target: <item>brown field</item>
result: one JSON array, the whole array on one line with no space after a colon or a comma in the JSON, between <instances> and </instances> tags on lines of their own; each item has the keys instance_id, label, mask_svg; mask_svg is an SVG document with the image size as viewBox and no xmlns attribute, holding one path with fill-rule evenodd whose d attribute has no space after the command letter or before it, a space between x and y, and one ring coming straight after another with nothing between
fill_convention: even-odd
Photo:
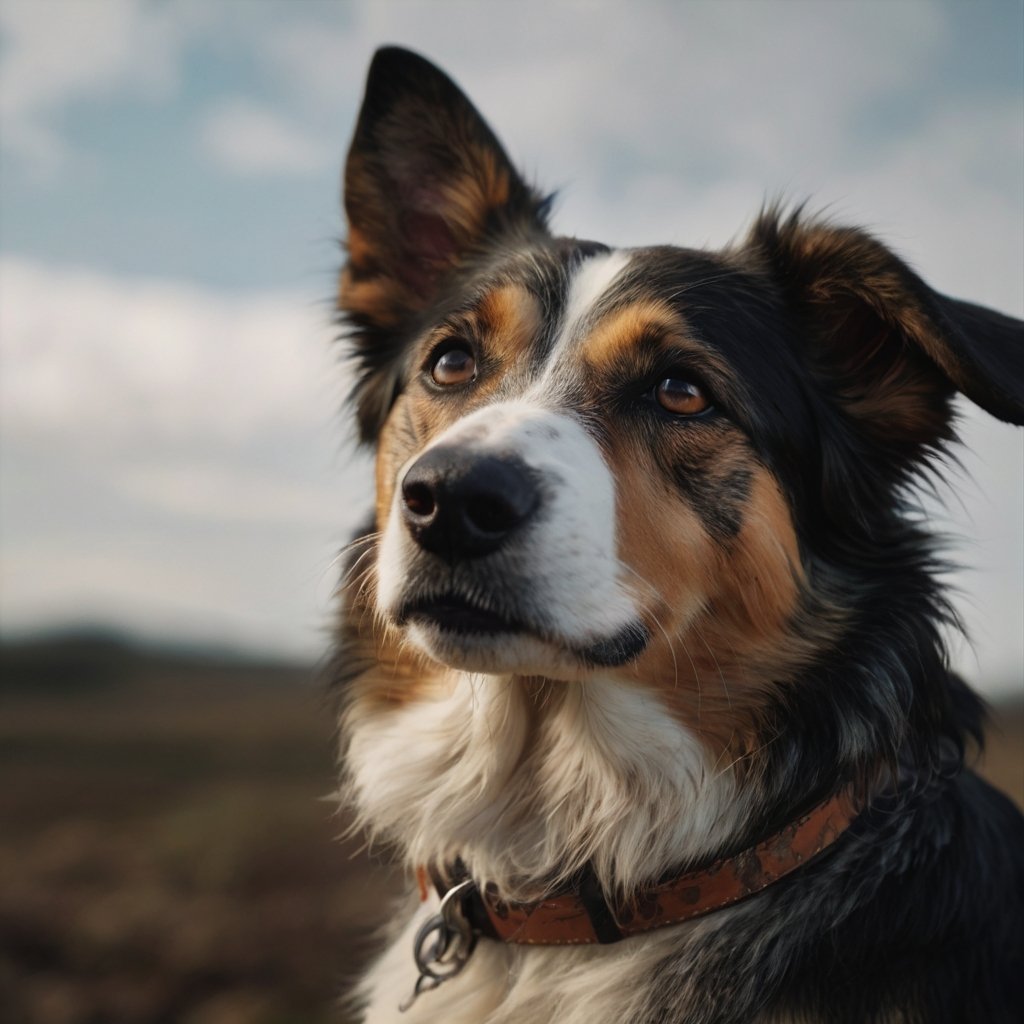
<instances>
[{"instance_id":1,"label":"brown field","mask_svg":"<svg viewBox=\"0 0 1024 1024\"><path fill-rule=\"evenodd\" d=\"M347 823L324 798L333 788L333 724L329 701L309 670L194 656L142 654L109 642L82 639L43 646L4 647L0 657L0 1024L346 1024L335 1000L366 955L366 933L387 915L388 869L379 857L373 864L356 839L340 840ZM1024 705L998 709L984 770L1024 806Z\"/></svg>"}]
</instances>

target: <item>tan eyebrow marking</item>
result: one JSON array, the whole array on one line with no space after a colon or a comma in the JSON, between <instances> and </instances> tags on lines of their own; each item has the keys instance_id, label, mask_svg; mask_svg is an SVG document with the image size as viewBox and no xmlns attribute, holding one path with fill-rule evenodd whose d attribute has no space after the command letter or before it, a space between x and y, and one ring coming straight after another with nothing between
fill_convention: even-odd
<instances>
[{"instance_id":1,"label":"tan eyebrow marking","mask_svg":"<svg viewBox=\"0 0 1024 1024\"><path fill-rule=\"evenodd\" d=\"M658 334L679 338L683 326L678 315L665 303L656 299L643 299L609 313L598 322L587 338L584 345L584 355L591 361L598 364L609 364L625 349L635 344L643 335Z\"/></svg>"},{"instance_id":2,"label":"tan eyebrow marking","mask_svg":"<svg viewBox=\"0 0 1024 1024\"><path fill-rule=\"evenodd\" d=\"M611 311L599 320L583 343L583 357L593 366L612 366L619 357L646 345L649 351L674 350L679 356L699 365L711 384L721 386L727 382L730 387L734 376L727 362L716 352L690 335L684 314L675 311L662 300L655 298L643 298Z\"/></svg>"},{"instance_id":3,"label":"tan eyebrow marking","mask_svg":"<svg viewBox=\"0 0 1024 1024\"><path fill-rule=\"evenodd\" d=\"M537 298L523 286L511 283L499 286L486 294L478 306L475 315L478 326L485 339L487 349L502 361L514 361L538 334L541 326L541 313Z\"/></svg>"}]
</instances>

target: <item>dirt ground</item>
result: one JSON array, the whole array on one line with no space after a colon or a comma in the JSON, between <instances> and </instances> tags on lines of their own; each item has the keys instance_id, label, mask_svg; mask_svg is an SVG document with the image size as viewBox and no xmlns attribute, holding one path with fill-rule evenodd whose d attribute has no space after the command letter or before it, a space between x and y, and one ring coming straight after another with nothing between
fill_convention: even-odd
<instances>
[{"instance_id":1,"label":"dirt ground","mask_svg":"<svg viewBox=\"0 0 1024 1024\"><path fill-rule=\"evenodd\" d=\"M311 670L196 657L146 655L108 642L71 641L44 649L5 647L0 657L0 1024L346 1024L336 999L367 956L368 932L387 915L390 868L344 834L348 825L329 796L334 784L334 736L330 701ZM1024 710L1024 705L999 709L983 770L1024 806Z\"/></svg>"}]
</instances>

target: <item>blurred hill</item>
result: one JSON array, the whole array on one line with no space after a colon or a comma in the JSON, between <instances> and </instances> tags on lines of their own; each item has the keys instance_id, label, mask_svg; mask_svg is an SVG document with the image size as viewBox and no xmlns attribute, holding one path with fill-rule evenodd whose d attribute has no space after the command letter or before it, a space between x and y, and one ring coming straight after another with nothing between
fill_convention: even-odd
<instances>
[{"instance_id":1,"label":"blurred hill","mask_svg":"<svg viewBox=\"0 0 1024 1024\"><path fill-rule=\"evenodd\" d=\"M348 824L327 796L335 788L334 725L330 698L310 666L260 662L230 652L144 647L113 635L88 631L0 645L0 1015L1 1024L346 1024L335 1001L367 957L367 935L388 916L389 868L368 858L358 839L341 840ZM984 771L1024 806L1024 703L997 708Z\"/></svg>"},{"instance_id":2,"label":"blurred hill","mask_svg":"<svg viewBox=\"0 0 1024 1024\"><path fill-rule=\"evenodd\" d=\"M365 957L368 932L386 916L388 872L359 852L359 842L338 840L348 825L327 797L335 788L334 726L330 700L309 666L259 663L224 652L145 648L105 634L81 633L0 646L0 928L0 1023L7 1024L345 1024L333 1004Z\"/></svg>"},{"instance_id":3,"label":"blurred hill","mask_svg":"<svg viewBox=\"0 0 1024 1024\"><path fill-rule=\"evenodd\" d=\"M208 648L183 644L153 645L104 628L82 628L0 642L0 692L71 693L85 689L114 687L135 684L175 683L194 676L217 685L232 684L311 685L316 682L312 667L283 661L267 660L227 648Z\"/></svg>"}]
</instances>

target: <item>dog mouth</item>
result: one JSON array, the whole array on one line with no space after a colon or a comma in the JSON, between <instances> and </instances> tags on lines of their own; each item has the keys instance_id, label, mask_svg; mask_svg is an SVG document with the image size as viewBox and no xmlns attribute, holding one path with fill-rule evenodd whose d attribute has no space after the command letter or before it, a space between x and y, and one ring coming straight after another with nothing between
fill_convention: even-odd
<instances>
[{"instance_id":1,"label":"dog mouth","mask_svg":"<svg viewBox=\"0 0 1024 1024\"><path fill-rule=\"evenodd\" d=\"M611 635L600 640L576 644L553 635L513 614L497 611L456 592L446 592L441 594L417 597L407 602L395 617L398 625L416 625L437 631L456 643L467 642L474 646L521 636L529 636L562 649L580 663L594 668L619 666L636 658L646 647L650 639L649 632L643 623L638 621L627 623Z\"/></svg>"},{"instance_id":2,"label":"dog mouth","mask_svg":"<svg viewBox=\"0 0 1024 1024\"><path fill-rule=\"evenodd\" d=\"M397 617L398 624L410 623L431 626L447 632L469 636L477 635L481 636L522 633L528 631L528 626L517 618L489 609L457 593L449 592L443 594L418 598L408 603L402 608Z\"/></svg>"}]
</instances>

